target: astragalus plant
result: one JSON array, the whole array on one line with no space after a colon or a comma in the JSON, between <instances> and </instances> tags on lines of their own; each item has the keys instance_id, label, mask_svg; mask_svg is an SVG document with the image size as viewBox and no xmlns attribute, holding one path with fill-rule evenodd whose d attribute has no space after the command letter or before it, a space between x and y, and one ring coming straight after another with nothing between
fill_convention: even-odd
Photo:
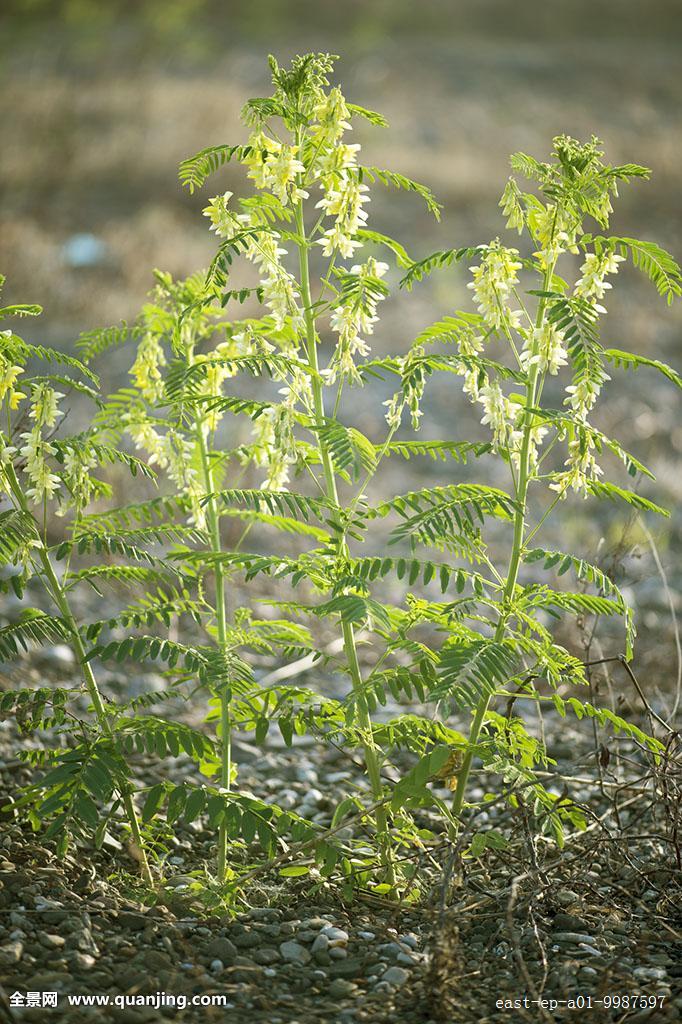
<instances>
[{"instance_id":1,"label":"astragalus plant","mask_svg":"<svg viewBox=\"0 0 682 1024\"><path fill-rule=\"evenodd\" d=\"M110 819L124 814L145 882L152 882L127 761L129 746L144 728L130 707L120 708L102 696L89 658L92 638L111 628L126 627L136 616L133 608L114 621L79 621L72 607L75 588L92 587L97 592L112 579L128 584L153 571L154 558L128 540L102 531L97 516L89 508L96 500L111 497L111 487L92 473L105 464L119 464L134 474L153 475L146 464L102 442L93 428L71 436L59 428L64 413L59 406L68 394L78 393L91 403L99 404L97 377L80 362L55 350L28 343L10 329L0 332L0 401L3 407L0 428L0 565L4 571L0 588L24 598L27 585L42 591L52 609L23 608L17 621L0 628L0 661L10 661L33 646L65 642L73 649L82 680L80 687L46 686L3 691L0 712L14 714L23 732L56 728L62 739L58 747L31 752L28 759L45 771L14 803L27 814L34 829L48 821L46 835L55 838L63 852L71 838L95 833L101 841ZM16 305L0 308L0 319L40 315L37 305ZM74 703L83 693L88 698L94 718L88 722L79 717ZM74 556L96 553L98 561L85 567L74 567ZM47 364L47 373L32 374L33 364ZM111 556L122 556L127 563L113 562ZM52 539L58 525L59 539Z\"/></svg>"},{"instance_id":2,"label":"astragalus plant","mask_svg":"<svg viewBox=\"0 0 682 1024\"><path fill-rule=\"evenodd\" d=\"M637 165L611 166L604 162L598 139L582 144L562 135L556 139L548 163L520 153L511 157L513 171L531 182L524 188L511 176L500 201L508 226L522 235L525 254L498 239L475 248L444 250L412 266L405 279L408 286L436 268L464 259L472 264L470 285L477 312L459 312L429 327L417 341L435 353L424 356L424 371L458 371L475 417L492 432L484 459L498 457L508 465L510 493L500 496L497 512L507 519L508 560L504 569L496 565L479 524L474 531L460 513L467 485L455 485L404 525L402 532L418 542L461 553L479 566L478 592L429 609L448 637L439 654L438 681L429 694L445 708L452 702L472 714L468 742L452 778L455 817L464 809L472 764L476 758L511 785L513 799L533 806L545 829L560 837L563 817L580 822L576 809L540 785L533 768L546 763L546 752L513 709L524 701L548 703L562 715L592 716L655 750L661 746L607 708L598 708L575 695L561 696L560 686L586 683L583 663L555 642L546 615L621 615L625 621L624 658L632 658L633 617L614 581L578 553L539 548L541 532L554 520L581 514L581 503L564 504L568 497L622 502L639 511L669 514L636 491L606 479L609 462L634 478L652 476L647 468L595 425L597 407L611 368L653 368L680 388L682 381L676 372L660 361L602 345L599 332L617 273L627 260L647 275L668 303L680 294L680 268L656 243L605 234L620 183L648 177L650 171ZM539 567L578 578L579 590L555 589L536 578Z\"/></svg>"},{"instance_id":3,"label":"astragalus plant","mask_svg":"<svg viewBox=\"0 0 682 1024\"><path fill-rule=\"evenodd\" d=\"M324 54L296 58L287 71L271 59L274 95L247 102L242 115L251 132L245 145L211 147L180 165L181 180L192 191L229 160L242 162L256 190L243 199L226 192L211 199L204 211L220 243L203 284L194 279L193 294L174 288L170 325L152 313L152 328L137 324L142 338L133 372L137 386L125 416L138 447L170 470L178 501L186 502L194 523L206 529L210 543L175 553L178 563L195 573L210 604L206 622L226 673L204 673L222 750L219 786L211 788L208 808L234 806L241 796L233 783L229 739L232 727L254 730L260 742L275 721L287 742L305 730L361 752L369 781L369 806L353 794L340 801L334 826L350 815L370 815L378 837L377 852L356 854L327 841L313 850L323 874L339 868L351 879L369 877L379 863L379 885L391 885L397 876L390 829L397 846L420 839L405 806L424 795L425 771L391 790L381 770L398 746L423 755L437 742L457 735L429 719L405 714L383 724L372 723L372 710L388 697L422 696L433 671L428 650L406 636L411 614L372 596L372 580L434 571L414 560L390 559L382 549L360 557L354 551L367 537L371 522L392 512L393 502L369 504L368 491L383 458L409 447L395 446L394 437L406 412L418 423L422 375L411 354L377 360L368 357L380 305L389 294L389 265L378 258L382 249L405 270L411 264L401 244L367 227L370 182L414 192L436 216L439 208L428 189L399 174L360 164L359 144L348 141L353 120L384 126L382 116L350 103L330 81L334 59ZM340 701L298 684L256 685L239 650L269 648L294 660L306 654L348 676L349 697ZM368 377L392 376L395 387L380 440L367 438L356 426L355 394ZM233 597L240 576L248 583L259 576L288 583L287 600L270 600L280 618L260 620ZM219 878L225 877L227 842L241 837L234 811L219 814ZM252 287L232 287L233 264L238 257L252 268ZM324 620L337 635L341 646L318 646L314 621ZM237 517L244 525L238 541L228 544L220 523ZM285 554L272 554L271 528L287 536ZM240 319L239 302L260 303L259 315ZM284 830L294 818L272 807L269 815ZM249 437L241 437L235 415L252 419ZM293 836L313 836L302 821L293 821ZM237 376L255 377L259 389L252 399L253 384L238 384ZM359 655L359 630L367 657ZM262 820L259 835L269 835Z\"/></svg>"}]
</instances>

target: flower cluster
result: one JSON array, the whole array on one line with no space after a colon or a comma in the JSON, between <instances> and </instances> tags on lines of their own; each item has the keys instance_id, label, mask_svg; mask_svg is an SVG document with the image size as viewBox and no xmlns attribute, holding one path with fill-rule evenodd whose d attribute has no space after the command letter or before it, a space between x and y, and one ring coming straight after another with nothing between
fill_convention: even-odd
<instances>
[{"instance_id":1,"label":"flower cluster","mask_svg":"<svg viewBox=\"0 0 682 1024\"><path fill-rule=\"evenodd\" d=\"M249 138L249 151L243 162L249 167L248 177L253 181L257 188L271 191L284 205L308 197L308 193L297 185L297 177L305 172L305 167L298 157L298 146L281 143L267 136L264 132L259 130Z\"/></svg>"},{"instance_id":2,"label":"flower cluster","mask_svg":"<svg viewBox=\"0 0 682 1024\"><path fill-rule=\"evenodd\" d=\"M283 266L282 257L287 255L287 250L279 246L280 234L265 227L258 221L257 211L236 213L228 207L233 193L228 191L222 195L213 197L203 212L211 221L211 229L220 237L229 241L241 234L245 257L260 269L263 300L270 309L275 319L275 326L280 331L290 318L296 330L302 325L302 315L297 302L299 295L296 279Z\"/></svg>"},{"instance_id":3,"label":"flower cluster","mask_svg":"<svg viewBox=\"0 0 682 1024\"><path fill-rule=\"evenodd\" d=\"M564 333L551 323L546 320L539 328L535 328L527 334L524 347L520 356L523 367L527 370L533 365L537 366L540 373L558 374L560 368L568 363L565 345Z\"/></svg>"},{"instance_id":4,"label":"flower cluster","mask_svg":"<svg viewBox=\"0 0 682 1024\"><path fill-rule=\"evenodd\" d=\"M323 255L330 258L337 250L343 258L352 257L357 249L361 248L362 244L356 237L358 230L366 224L369 214L362 207L370 201L368 186L360 183L356 178L344 174L340 177L337 187L331 188L317 204L327 215L335 218L334 224L324 232L324 236L316 241L323 247Z\"/></svg>"},{"instance_id":5,"label":"flower cluster","mask_svg":"<svg viewBox=\"0 0 682 1024\"><path fill-rule=\"evenodd\" d=\"M129 372L136 387L147 401L154 403L162 397L163 391L163 382L161 368L166 365L166 358L159 338L154 332L147 332L143 337L138 347L136 358Z\"/></svg>"},{"instance_id":6,"label":"flower cluster","mask_svg":"<svg viewBox=\"0 0 682 1024\"><path fill-rule=\"evenodd\" d=\"M141 410L125 413L124 420L125 428L135 445L136 449L147 451L149 465L156 465L167 473L168 477L189 500L191 508L191 521L200 528L204 528L206 524L206 515L200 501L204 496L194 464L195 443L182 436L177 430L170 429L164 434L159 433L150 419Z\"/></svg>"},{"instance_id":7,"label":"flower cluster","mask_svg":"<svg viewBox=\"0 0 682 1024\"><path fill-rule=\"evenodd\" d=\"M509 304L518 280L517 272L521 269L518 250L502 246L497 238L487 246L480 264L470 268L474 280L466 286L473 291L477 307L481 315L490 326L498 330L518 329L521 321L521 311L509 309Z\"/></svg>"},{"instance_id":8,"label":"flower cluster","mask_svg":"<svg viewBox=\"0 0 682 1024\"><path fill-rule=\"evenodd\" d=\"M425 353L424 347L420 345L415 345L409 356L397 358L402 378L402 388L390 399L383 403L387 408L385 418L392 432L399 428L405 408L409 409L412 428L416 431L420 429L420 420L423 415L421 404L426 382L425 375L419 365L419 360Z\"/></svg>"},{"instance_id":9,"label":"flower cluster","mask_svg":"<svg viewBox=\"0 0 682 1024\"><path fill-rule=\"evenodd\" d=\"M15 410L21 401L26 398L25 394L15 388L19 375L23 373L23 368L13 363L12 360L0 352L0 403L7 399L10 410ZM12 332L10 331L0 332L0 338L4 337L11 338Z\"/></svg>"},{"instance_id":10,"label":"flower cluster","mask_svg":"<svg viewBox=\"0 0 682 1024\"><path fill-rule=\"evenodd\" d=\"M338 335L338 341L333 355L325 374L331 384L340 377L358 383L360 379L355 363L356 356L365 357L369 352L369 345L361 335L371 335L378 318L376 314L377 305L385 296L378 284L388 270L387 264L370 257L364 264L352 266L350 274L357 279L348 293L349 297L334 309L330 319L330 326Z\"/></svg>"},{"instance_id":11,"label":"flower cluster","mask_svg":"<svg viewBox=\"0 0 682 1024\"><path fill-rule=\"evenodd\" d=\"M606 312L602 307L597 307L597 303L605 297L605 292L613 287L605 279L608 274L618 274L619 264L624 261L624 257L608 251L601 253L587 253L581 268L581 276L575 285L574 294L593 303L599 312Z\"/></svg>"},{"instance_id":12,"label":"flower cluster","mask_svg":"<svg viewBox=\"0 0 682 1024\"><path fill-rule=\"evenodd\" d=\"M57 420L62 414L58 408L58 400L64 396L45 383L32 386L31 402L29 416L33 423L31 430L20 435L24 443L19 452L26 461L25 471L31 483L31 487L26 492L26 497L37 505L54 497L60 487L61 481L59 476L52 472L48 463L48 458L55 455L55 448L51 443L43 438L43 428L52 429L56 424Z\"/></svg>"}]
</instances>

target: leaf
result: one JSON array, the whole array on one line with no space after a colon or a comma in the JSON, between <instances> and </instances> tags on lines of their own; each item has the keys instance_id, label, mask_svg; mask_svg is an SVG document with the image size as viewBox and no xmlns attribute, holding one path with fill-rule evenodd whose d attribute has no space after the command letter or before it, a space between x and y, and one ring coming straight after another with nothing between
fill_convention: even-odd
<instances>
[{"instance_id":1,"label":"leaf","mask_svg":"<svg viewBox=\"0 0 682 1024\"><path fill-rule=\"evenodd\" d=\"M165 786L162 782L153 786L148 792L142 811L142 820L145 822L151 821L157 812L163 801L165 794Z\"/></svg>"},{"instance_id":2,"label":"leaf","mask_svg":"<svg viewBox=\"0 0 682 1024\"><path fill-rule=\"evenodd\" d=\"M241 162L251 153L251 146L240 146L218 145L203 149L191 157L184 159L179 166L178 175L182 185L192 193L197 189L203 186L207 178L221 167L235 159Z\"/></svg>"},{"instance_id":3,"label":"leaf","mask_svg":"<svg viewBox=\"0 0 682 1024\"><path fill-rule=\"evenodd\" d=\"M438 673L439 682L428 695L429 700L436 701L451 697L460 708L475 707L484 699L492 697L498 688L507 683L515 676L520 666L519 652L511 640L498 641L482 639L469 642L454 643L444 648L441 654Z\"/></svg>"},{"instance_id":4,"label":"leaf","mask_svg":"<svg viewBox=\"0 0 682 1024\"><path fill-rule=\"evenodd\" d=\"M280 869L279 873L281 877L289 878L302 877L306 876L310 874L310 867L303 865L292 865Z\"/></svg>"},{"instance_id":5,"label":"leaf","mask_svg":"<svg viewBox=\"0 0 682 1024\"><path fill-rule=\"evenodd\" d=\"M379 127L388 127L389 123L384 116L377 112L354 103L347 102L346 105L351 115L361 117L366 120L374 126Z\"/></svg>"},{"instance_id":6,"label":"leaf","mask_svg":"<svg viewBox=\"0 0 682 1024\"><path fill-rule=\"evenodd\" d=\"M606 239L598 237L593 241L605 243L610 247L616 247L623 256L630 256L634 266L643 271L655 286L659 294L664 297L669 305L682 293L682 272L678 264L669 253L660 247L657 243L625 237L613 237Z\"/></svg>"},{"instance_id":7,"label":"leaf","mask_svg":"<svg viewBox=\"0 0 682 1024\"><path fill-rule=\"evenodd\" d=\"M679 388L682 388L682 378L679 373L668 365L658 360L648 358L628 352L616 349L603 350L603 357L618 367L635 370L643 366L649 367L657 370Z\"/></svg>"},{"instance_id":8,"label":"leaf","mask_svg":"<svg viewBox=\"0 0 682 1024\"><path fill-rule=\"evenodd\" d=\"M436 220L440 220L441 205L436 200L431 190L426 186L399 173L375 167L360 166L358 176L360 181L368 180L371 184L377 181L385 185L412 192L419 196L425 203L430 213L434 216Z\"/></svg>"},{"instance_id":9,"label":"leaf","mask_svg":"<svg viewBox=\"0 0 682 1024\"><path fill-rule=\"evenodd\" d=\"M641 511L650 511L668 518L670 517L670 512L666 509L643 497L635 492L622 488L614 484L600 481L590 481L587 486L589 490L595 497L608 499L612 501L620 500Z\"/></svg>"}]
</instances>

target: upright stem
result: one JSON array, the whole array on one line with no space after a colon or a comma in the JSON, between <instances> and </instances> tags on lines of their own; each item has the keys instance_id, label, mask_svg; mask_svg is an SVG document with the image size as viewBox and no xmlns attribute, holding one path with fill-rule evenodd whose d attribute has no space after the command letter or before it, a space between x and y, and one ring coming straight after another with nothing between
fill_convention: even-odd
<instances>
[{"instance_id":1,"label":"upright stem","mask_svg":"<svg viewBox=\"0 0 682 1024\"><path fill-rule=\"evenodd\" d=\"M308 361L311 368L311 384L316 425L323 425L325 414L323 390L319 374L315 321L312 305L308 251L302 201L298 202L296 209L296 226L299 239L298 247L301 293L306 330L306 344ZM374 801L381 801L383 794L379 759L373 739L371 719L363 691L363 680L358 658L355 632L352 623L342 622L344 650L357 703L359 721L364 738L363 745L365 763ZM326 496L338 508L338 494L333 464L327 446L318 433L318 443L324 476ZM393 877L388 840L388 822L386 810L383 805L377 808L377 830L382 850L382 860L392 882ZM347 554L347 543L343 539L340 543L340 554Z\"/></svg>"},{"instance_id":2,"label":"upright stem","mask_svg":"<svg viewBox=\"0 0 682 1024\"><path fill-rule=\"evenodd\" d=\"M213 495L214 490L213 475L201 422L196 430L201 460L204 487L209 498L206 506L210 541L212 552L219 556L222 550L221 544L219 515ZM220 690L221 757L220 783L223 790L229 791L232 772L230 694L224 685ZM227 609L223 566L218 557L214 565L214 573L216 597L216 622L220 649L224 653L228 646L227 627ZM218 836L217 865L217 875L220 882L225 880L227 861L228 831L226 823L220 822Z\"/></svg>"},{"instance_id":3,"label":"upright stem","mask_svg":"<svg viewBox=\"0 0 682 1024\"><path fill-rule=\"evenodd\" d=\"M533 423L532 411L538 400L541 389L539 368L533 360L529 373L526 394L523 435L519 459L519 471L516 492L517 507L514 518L514 528L512 546L506 581L503 591L502 608L494 635L494 642L499 642L504 636L509 615L509 605L515 591L525 539L527 493L530 480L530 447ZM461 814L474 756L474 750L492 698L486 695L480 701L476 708L470 729L467 748L459 773L453 803L453 814L456 819ZM542 326L546 305L546 297L541 297L538 305L535 328ZM546 269L542 290L547 292L555 268L553 264Z\"/></svg>"},{"instance_id":4,"label":"upright stem","mask_svg":"<svg viewBox=\"0 0 682 1024\"><path fill-rule=\"evenodd\" d=\"M110 739L114 736L109 716L91 666L87 660L87 653L81 639L77 623L70 606L66 593L55 572L45 545L41 541L37 554L51 594L64 620L69 628L72 646L75 652L83 680L94 708L97 721L102 733ZM118 787L133 839L137 848L142 876L149 886L153 886L154 882L145 850L131 788L127 782L121 782ZM23 491L12 466L8 465L5 469L14 497L24 512L30 513Z\"/></svg>"}]
</instances>

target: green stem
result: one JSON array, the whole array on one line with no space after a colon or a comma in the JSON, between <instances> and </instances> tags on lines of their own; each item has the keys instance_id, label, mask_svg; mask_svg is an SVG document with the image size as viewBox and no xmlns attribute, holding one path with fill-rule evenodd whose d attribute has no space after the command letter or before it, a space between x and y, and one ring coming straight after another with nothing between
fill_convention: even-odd
<instances>
[{"instance_id":1,"label":"green stem","mask_svg":"<svg viewBox=\"0 0 682 1024\"><path fill-rule=\"evenodd\" d=\"M519 473L516 490L517 507L514 518L514 531L508 571L502 598L502 608L494 636L494 642L499 642L504 636L510 613L509 608L515 590L524 546L527 510L526 505L529 482L531 478L530 447L533 419L532 411L538 400L541 389L539 369L536 363L532 361L527 385L522 443L519 460ZM477 743L492 697L484 696L476 707L469 734L467 748L459 772L453 803L453 814L456 819L461 815L474 756L474 748ZM539 300L535 325L538 329L543 322L547 301L544 297ZM553 263L545 271L542 291L547 292L555 268Z\"/></svg>"},{"instance_id":2,"label":"green stem","mask_svg":"<svg viewBox=\"0 0 682 1024\"><path fill-rule=\"evenodd\" d=\"M324 424L325 416L323 389L319 373L315 319L312 307L308 250L303 211L303 204L300 200L296 209L296 226L299 240L298 244L301 294L306 331L306 345L309 364L311 368L311 383L315 421L318 426ZM363 691L363 681L357 653L357 647L354 629L352 623L342 622L344 650L357 703L359 723L365 738L363 745L365 763L374 801L382 801L383 793L379 760L373 737L371 719ZM377 809L377 830L382 853L382 862L387 872L387 879L393 883L393 873L390 856L387 811L382 803ZM327 498L338 508L338 493L333 465L327 446L317 434ZM341 555L348 555L346 542L342 538L339 549Z\"/></svg>"},{"instance_id":3,"label":"green stem","mask_svg":"<svg viewBox=\"0 0 682 1024\"><path fill-rule=\"evenodd\" d=\"M201 461L204 488L209 498L206 507L211 549L214 555L220 556L222 552L219 515L213 495L214 489L213 475L201 422L197 422L196 431ZM222 790L230 791L232 769L230 695L226 687L222 686L220 691L221 757L220 782ZM216 622L220 649L224 654L228 647L227 624L228 618L223 567L220 559L216 558L214 565L214 574L216 598ZM226 823L220 822L218 836L217 863L217 876L219 882L224 882L227 868L228 831Z\"/></svg>"},{"instance_id":4,"label":"green stem","mask_svg":"<svg viewBox=\"0 0 682 1024\"><path fill-rule=\"evenodd\" d=\"M112 739L114 734L111 724L110 716L106 708L79 632L78 625L71 609L66 593L55 572L45 545L42 543L36 552L51 594L64 620L69 628L72 646L76 655L83 680L94 708L97 721L101 731L107 738ZM151 887L154 882L146 854L131 788L126 782L120 782L118 788L131 831L132 837L140 858L141 873L146 883ZM10 464L4 468L15 498L23 511L30 514L24 494L13 468Z\"/></svg>"}]
</instances>

